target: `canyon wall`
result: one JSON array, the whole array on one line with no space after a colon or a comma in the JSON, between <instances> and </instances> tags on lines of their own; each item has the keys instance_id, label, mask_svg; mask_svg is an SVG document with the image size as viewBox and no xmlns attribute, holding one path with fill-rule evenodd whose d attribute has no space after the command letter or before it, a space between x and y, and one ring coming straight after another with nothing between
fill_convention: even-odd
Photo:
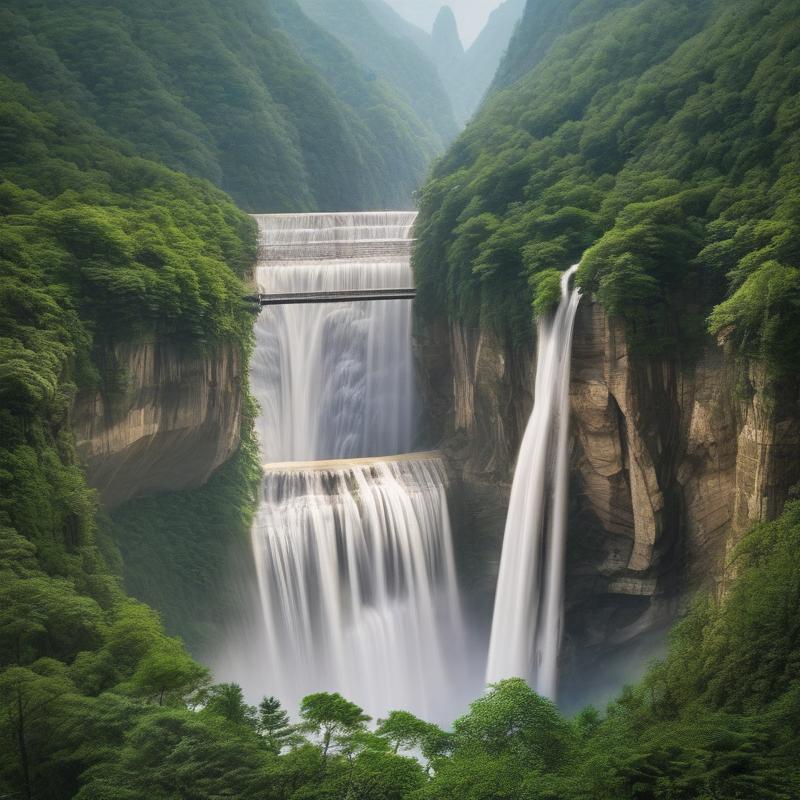
<instances>
[{"instance_id":1,"label":"canyon wall","mask_svg":"<svg viewBox=\"0 0 800 800\"><path fill-rule=\"evenodd\" d=\"M571 484L566 624L564 654L567 680L584 681L588 667L597 672L614 651L617 658L632 663L667 628L697 589L719 589L731 573L733 548L751 524L776 516L800 479L800 383L795 377L772 381L761 367L738 360L711 339L690 359L676 355L654 360L638 360L629 354L624 330L589 298L583 299L576 322L571 389ZM534 346L511 346L488 330L454 323L448 327L421 324L417 341L423 384L432 420L428 438L441 440L457 487L457 524L463 546L462 567L472 586L477 620L488 620L500 553L507 500L519 443L533 402Z\"/></svg>"},{"instance_id":2,"label":"canyon wall","mask_svg":"<svg viewBox=\"0 0 800 800\"><path fill-rule=\"evenodd\" d=\"M239 445L245 370L240 346L233 343L218 345L208 351L155 340L120 344L105 356L101 369L107 385L106 389L78 394L73 408L72 422L80 462L85 465L89 484L98 490L103 505L110 509L135 497L202 486L219 466L229 459Z\"/></svg>"}]
</instances>

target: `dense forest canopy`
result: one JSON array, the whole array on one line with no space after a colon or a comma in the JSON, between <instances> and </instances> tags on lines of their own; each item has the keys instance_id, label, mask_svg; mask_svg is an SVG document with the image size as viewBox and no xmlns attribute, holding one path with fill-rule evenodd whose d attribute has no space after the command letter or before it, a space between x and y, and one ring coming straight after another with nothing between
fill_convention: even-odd
<instances>
[{"instance_id":1,"label":"dense forest canopy","mask_svg":"<svg viewBox=\"0 0 800 800\"><path fill-rule=\"evenodd\" d=\"M408 204L432 157L442 145L410 107L386 83L370 80L352 54L303 15L293 0L241 0L225 4L188 0L167 7L158 2L32 2L17 0L3 5L0 29L0 66L5 74L21 82L48 101L67 103L116 137L130 141L140 154L219 185L247 210L260 212L305 209L374 208Z\"/></svg>"},{"instance_id":2,"label":"dense forest canopy","mask_svg":"<svg viewBox=\"0 0 800 800\"><path fill-rule=\"evenodd\" d=\"M578 283L597 296L609 312L624 319L639 352L655 353L699 337L703 328L770 362L776 370L790 370L800 354L798 215L800 23L794 2L661 2L531 3L505 65L512 79L520 59L535 57L533 69L493 96L436 169L422 196L416 266L426 310L475 319L482 309L517 339L530 336L532 300L540 312L552 302L554 282L546 273L583 260Z\"/></svg>"},{"instance_id":3,"label":"dense forest canopy","mask_svg":"<svg viewBox=\"0 0 800 800\"><path fill-rule=\"evenodd\" d=\"M253 707L236 684L216 685L154 611L123 592L121 556L134 589L162 607L167 624L186 629L197 647L209 632L191 629L190 617L220 588L190 583L167 587L151 566L154 546L164 559L188 560L186 531L196 536L206 562L222 559L225 539L246 532L260 475L247 406L241 451L204 489L130 506L107 521L76 460L69 413L79 388L113 392L115 376L100 360L119 340L171 339L207 349L224 340L248 353L252 325L240 297L257 248L254 224L242 210L301 210L405 204L446 135L449 114L422 119L440 88L417 94L393 52L380 53L387 80L370 75L365 59L309 20L293 0L207 2L10 0L0 11L0 795L28 800L159 800L221 798L266 800L704 800L712 798L792 800L800 795L800 503L789 503L781 519L755 527L732 556L736 578L720 598L700 599L676 630L666 657L605 710L586 709L569 719L515 678L492 686L447 732L400 709L376 721L343 696L321 692L286 711L270 696ZM422 312L476 320L482 316L516 339L530 336L532 315L552 307L559 270L583 257L579 281L626 324L640 353L659 352L710 331L780 371L796 370L800 344L800 24L795 1L531 0L487 105L436 168L423 194L416 259Z\"/></svg>"}]
</instances>

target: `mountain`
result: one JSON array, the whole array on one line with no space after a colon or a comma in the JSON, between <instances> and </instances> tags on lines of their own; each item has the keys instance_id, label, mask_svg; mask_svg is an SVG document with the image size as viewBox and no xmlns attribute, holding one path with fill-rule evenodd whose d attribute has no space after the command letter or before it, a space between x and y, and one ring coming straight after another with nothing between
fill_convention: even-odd
<instances>
[{"instance_id":1,"label":"mountain","mask_svg":"<svg viewBox=\"0 0 800 800\"><path fill-rule=\"evenodd\" d=\"M358 0L300 0L300 5L305 13L325 30L332 34L351 50L370 75L387 84L411 107L418 118L428 129L428 136L442 147L454 138L457 128L450 106L450 101L433 63L406 34L414 26L406 24L396 33L390 32L396 20L375 19L383 13L394 15L392 10L378 2Z\"/></svg>"},{"instance_id":2,"label":"mountain","mask_svg":"<svg viewBox=\"0 0 800 800\"><path fill-rule=\"evenodd\" d=\"M422 52L431 57L430 47L431 43L430 33L425 29L409 21L399 13L385 0L363 0L375 20L379 22L387 31L411 40Z\"/></svg>"},{"instance_id":3,"label":"mountain","mask_svg":"<svg viewBox=\"0 0 800 800\"><path fill-rule=\"evenodd\" d=\"M436 66L443 84L449 96L457 122L462 125L468 121L489 89L506 50L514 30L525 8L525 0L505 0L490 16L484 29L474 43L466 51L462 45L454 13L449 6L442 6L433 22L432 33L427 33L401 16L384 0L366 0L373 16L387 31L411 40ZM313 0L319 4L323 0Z\"/></svg>"},{"instance_id":4,"label":"mountain","mask_svg":"<svg viewBox=\"0 0 800 800\"><path fill-rule=\"evenodd\" d=\"M472 111L478 108L487 90L491 86L511 40L515 29L523 15L526 5L526 0L505 0L490 16L485 27L466 53L468 81L464 82L460 88L461 106Z\"/></svg>"},{"instance_id":5,"label":"mountain","mask_svg":"<svg viewBox=\"0 0 800 800\"><path fill-rule=\"evenodd\" d=\"M436 297L453 311L491 298L525 329L530 325L529 305L542 270L561 268L584 257L579 279L587 290L596 291L608 310L623 318L650 351L673 346L679 333L667 323L667 311L676 294L690 285L701 316L710 315L709 329L778 365L790 365L798 353L792 297L796 254L788 243L793 225L785 197L794 195L790 176L798 160L792 110L796 94L785 68L797 57L787 1L766 6L754 0L729 8L714 0L668 9L661 0L617 3L588 22L573 14L564 20L561 2L530 4L506 62L515 65L534 48L543 54L537 64L508 88L495 93L439 165L424 193L417 267L423 282L430 278ZM744 47L747 69L731 70L731 52ZM700 335L692 320L684 316L681 335ZM773 322L765 326L758 313L771 309ZM658 47L641 46L648 36ZM553 39L539 33L550 26ZM776 51L786 63L778 68ZM524 31L536 31L532 42Z\"/></svg>"},{"instance_id":6,"label":"mountain","mask_svg":"<svg viewBox=\"0 0 800 800\"><path fill-rule=\"evenodd\" d=\"M437 430L461 482L467 518L477 520L469 563L495 565L507 507L508 481L531 408L532 375L536 367L535 318L551 313L564 269L580 262L577 279L583 294L576 320L572 361L570 534L564 652L564 695L583 698L590 683L602 702L625 666L644 662L692 594L729 585L733 552L751 525L776 519L800 482L800 228L798 224L800 157L800 31L794 2L626 0L585 4L542 0L529 4L491 95L437 166L421 194L414 262L423 371ZM495 574L476 569L469 584L488 586L479 607L490 606Z\"/></svg>"},{"instance_id":7,"label":"mountain","mask_svg":"<svg viewBox=\"0 0 800 800\"><path fill-rule=\"evenodd\" d=\"M407 205L437 148L414 113L386 86L369 78L351 54L305 17L291 0L276 0L273 4L252 0L221 4L203 0L183 0L166 10L154 0L73 3L17 1L4 5L0 67L11 77L21 81L46 100L71 104L114 136L129 141L141 154L193 175L207 178L231 194L244 208L257 211ZM314 40L338 66L334 73L321 68L296 43ZM293 17L294 42L280 30L287 17Z\"/></svg>"},{"instance_id":8,"label":"mountain","mask_svg":"<svg viewBox=\"0 0 800 800\"><path fill-rule=\"evenodd\" d=\"M414 26L427 32L431 30L437 14L437 8L436 3L429 0L387 0L387 4L391 6L399 14L405 19L409 20Z\"/></svg>"}]
</instances>

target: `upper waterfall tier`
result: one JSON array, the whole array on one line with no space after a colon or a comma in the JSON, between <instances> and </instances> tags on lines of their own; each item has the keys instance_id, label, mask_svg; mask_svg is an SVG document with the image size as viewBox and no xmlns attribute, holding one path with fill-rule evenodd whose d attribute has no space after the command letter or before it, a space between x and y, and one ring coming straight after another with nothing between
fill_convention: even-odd
<instances>
[{"instance_id":1,"label":"upper waterfall tier","mask_svg":"<svg viewBox=\"0 0 800 800\"><path fill-rule=\"evenodd\" d=\"M276 307L263 310L256 323L256 347L251 366L252 387L262 409L257 425L264 461L309 461L400 454L414 449L415 390L411 342L411 301L387 301ZM255 274L258 290L268 295L413 287L410 263L410 234L416 215L411 212L374 212L347 214L257 215L262 253ZM363 245L358 257L331 257L331 250L352 248ZM379 244L383 252L378 256L364 257Z\"/></svg>"},{"instance_id":2,"label":"upper waterfall tier","mask_svg":"<svg viewBox=\"0 0 800 800\"><path fill-rule=\"evenodd\" d=\"M361 212L357 213L259 215L255 217L259 227L259 259L265 262L349 258L390 258L394 256L406 257L410 255L411 233L417 212Z\"/></svg>"}]
</instances>

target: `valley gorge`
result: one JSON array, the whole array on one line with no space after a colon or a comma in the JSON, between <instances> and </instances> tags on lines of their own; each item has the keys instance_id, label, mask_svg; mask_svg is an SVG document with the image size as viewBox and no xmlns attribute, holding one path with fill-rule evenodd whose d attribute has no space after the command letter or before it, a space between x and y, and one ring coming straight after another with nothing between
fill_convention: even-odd
<instances>
[{"instance_id":1,"label":"valley gorge","mask_svg":"<svg viewBox=\"0 0 800 800\"><path fill-rule=\"evenodd\" d=\"M762 369L709 338L692 357L643 360L629 354L624 327L612 321L594 299L586 296L578 310L574 336L570 396L571 400L569 546L563 663L566 685L584 682L587 671L601 671L627 653L637 665L659 650L668 629L698 591L722 592L736 569L731 555L743 534L755 523L776 518L800 481L800 423L796 380L770 380ZM473 328L456 322L448 327L417 322L414 341L424 407L424 441L443 450L452 480L450 494L460 568L473 588L466 598L478 626L487 626L494 592L511 480L524 427L533 403L536 366L534 343L511 346L486 325ZM73 413L78 452L106 507L112 508L133 497L200 486L236 449L241 421L243 364L230 348L203 358L148 343L119 350L126 388L118 397L78 396Z\"/></svg>"},{"instance_id":2,"label":"valley gorge","mask_svg":"<svg viewBox=\"0 0 800 800\"><path fill-rule=\"evenodd\" d=\"M800 25L793 0L513 0L433 6L414 0L140 0L10 0L0 19L0 798L35 800L795 800L800 794L800 188ZM489 19L470 46L463 24Z\"/></svg>"}]
</instances>

